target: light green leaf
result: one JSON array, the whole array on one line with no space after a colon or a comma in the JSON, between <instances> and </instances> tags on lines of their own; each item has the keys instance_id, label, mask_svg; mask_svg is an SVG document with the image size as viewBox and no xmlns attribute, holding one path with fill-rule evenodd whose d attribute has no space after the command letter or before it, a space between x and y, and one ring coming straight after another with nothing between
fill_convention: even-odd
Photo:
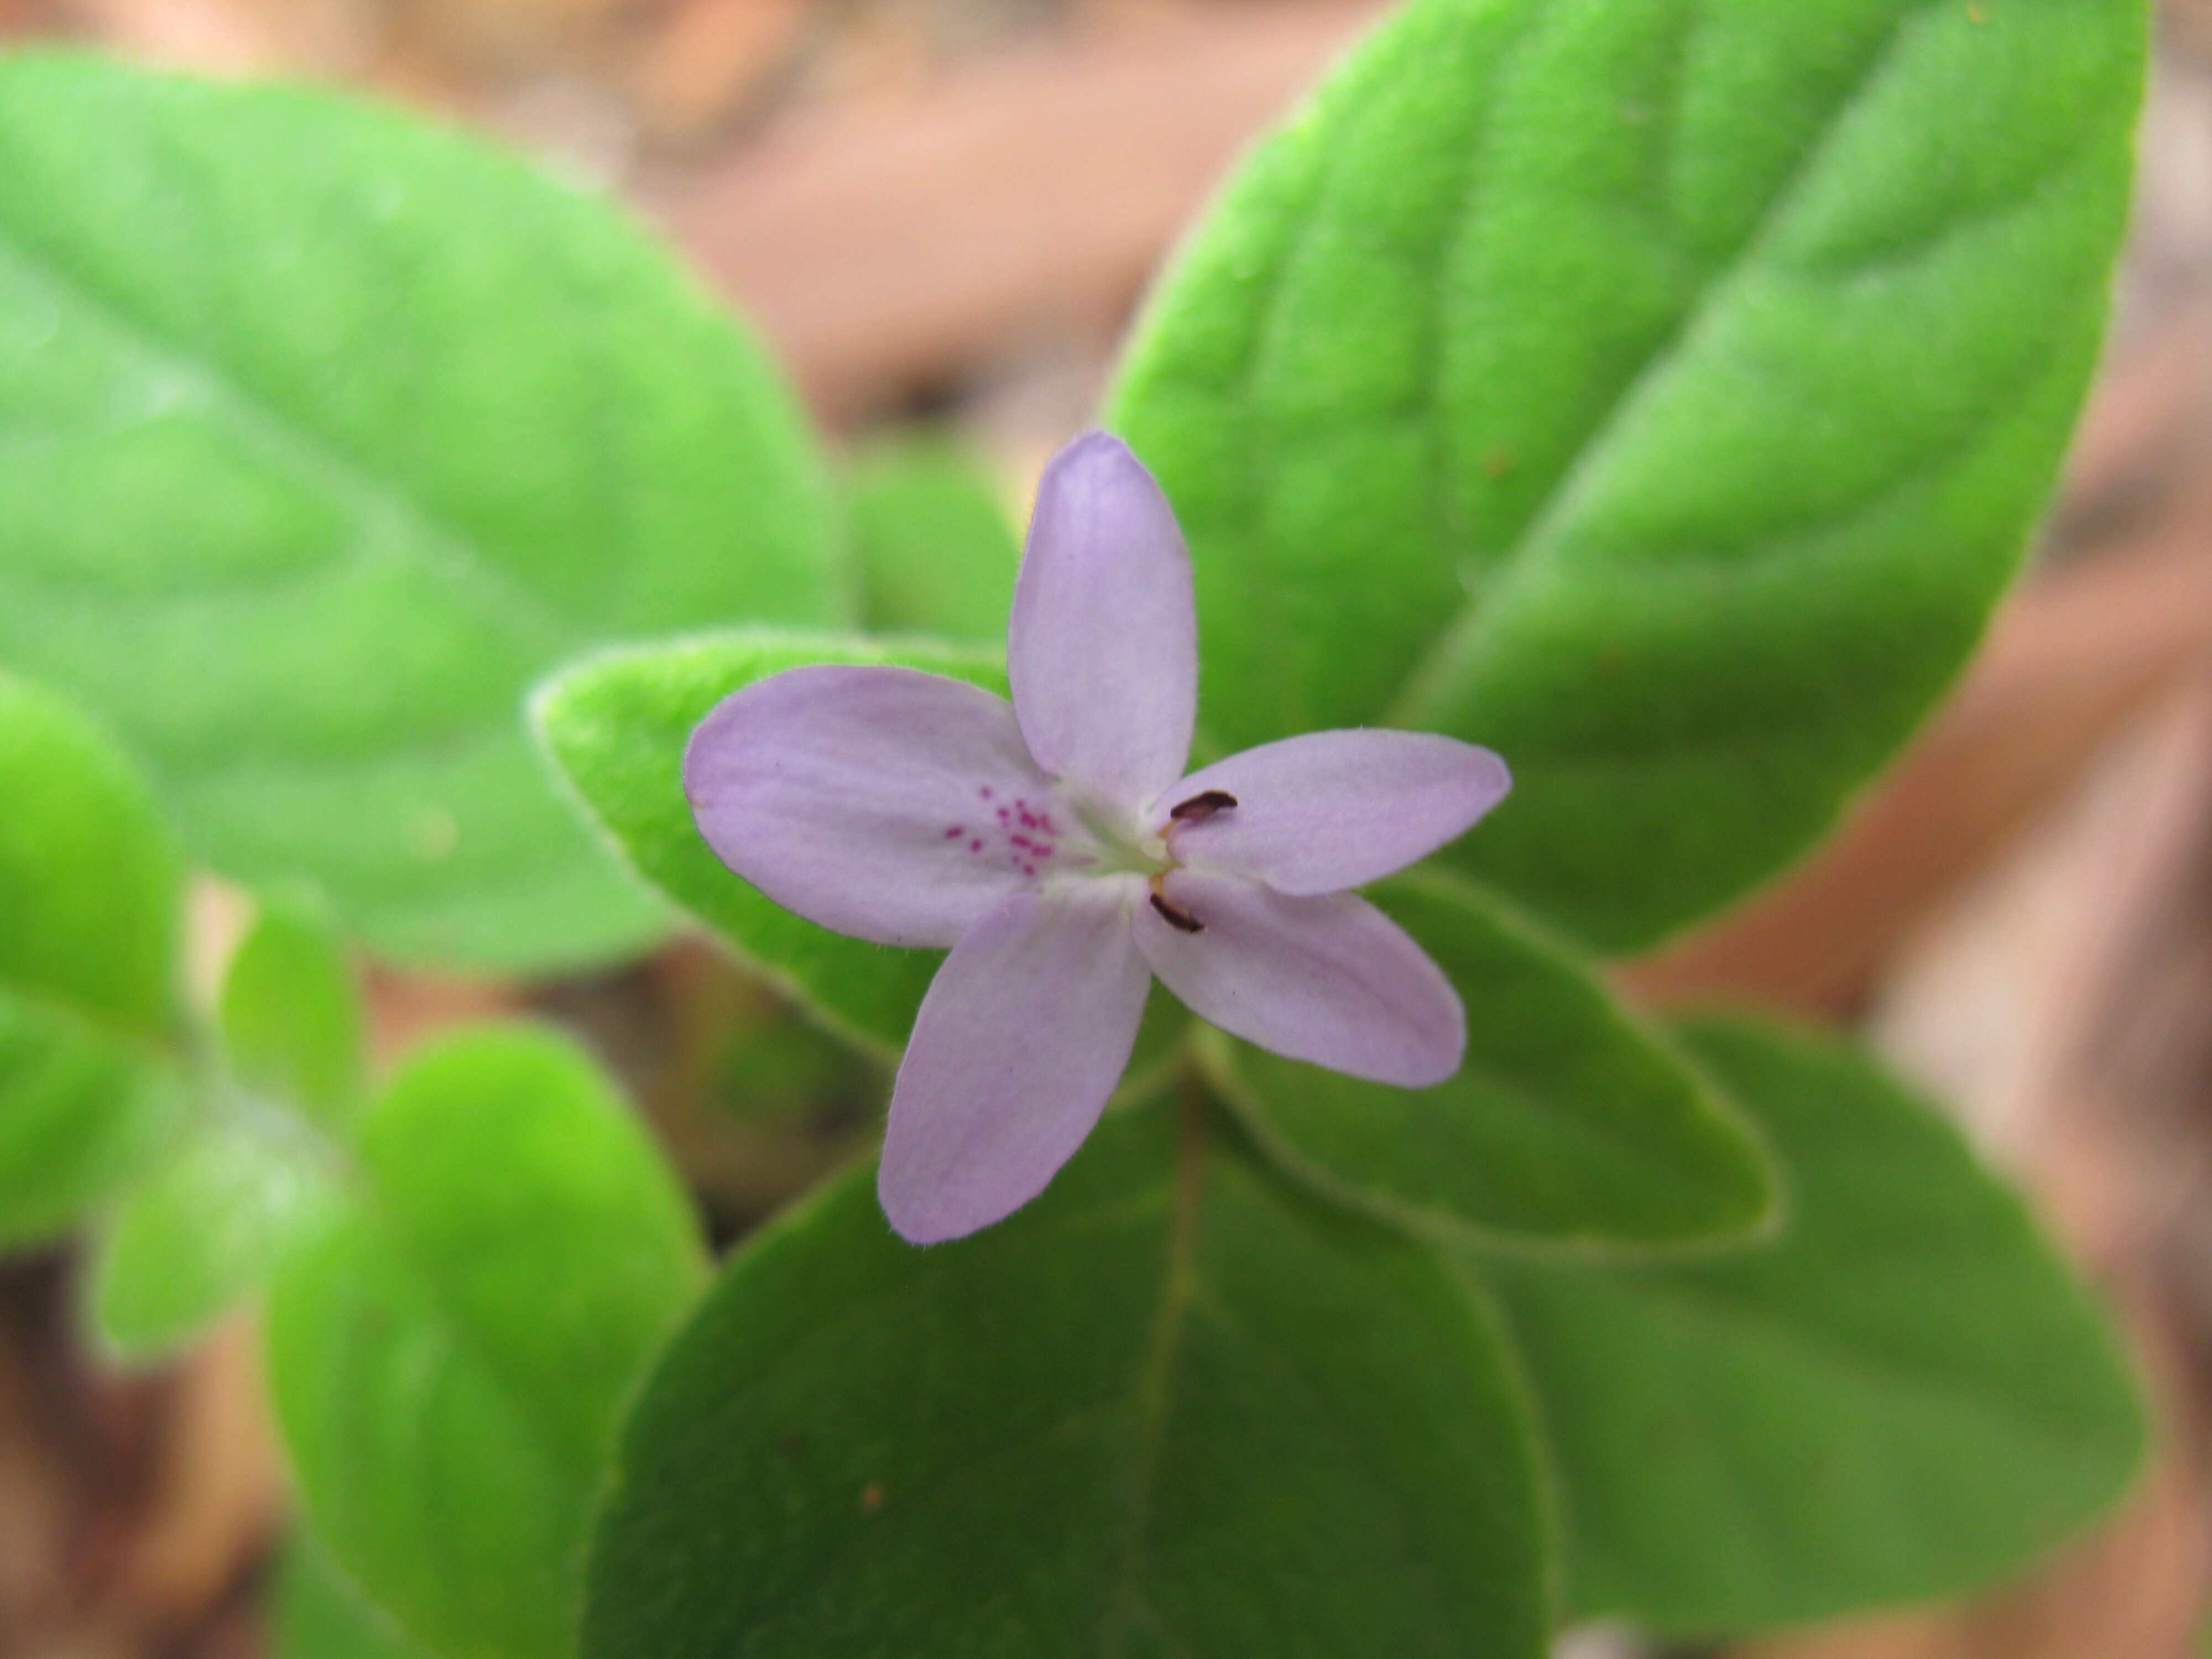
<instances>
[{"instance_id":1,"label":"light green leaf","mask_svg":"<svg viewBox=\"0 0 2212 1659\"><path fill-rule=\"evenodd\" d=\"M1599 1269L1488 1260L1478 1265L1498 1292L1540 1403L1561 1498L1571 1611L1623 1613L1661 1632L1706 1635L1812 1619L1866 1605L1949 1594L2019 1568L2114 1499L2140 1461L2143 1429L2135 1393L2105 1322L2039 1235L2019 1197L1984 1171L1949 1126L1847 1048L1741 1023L1694 1027L1692 1045L1770 1133L1795 1182L1788 1233L1774 1246L1687 1266Z\"/></svg>"},{"instance_id":2,"label":"light green leaf","mask_svg":"<svg viewBox=\"0 0 2212 1659\"><path fill-rule=\"evenodd\" d=\"M316 906L285 896L264 896L258 916L228 963L220 996L220 1023L233 1079L247 1093L281 1100L335 1133L349 1129L365 1074L365 1018L353 965L335 931Z\"/></svg>"},{"instance_id":3,"label":"light green leaf","mask_svg":"<svg viewBox=\"0 0 2212 1659\"><path fill-rule=\"evenodd\" d=\"M881 448L862 458L854 469L849 511L855 557L865 591L864 621L872 630L928 634L999 648L1005 637L1021 551L1002 503L976 461L948 442L913 441Z\"/></svg>"},{"instance_id":4,"label":"light green leaf","mask_svg":"<svg viewBox=\"0 0 2212 1659\"><path fill-rule=\"evenodd\" d=\"M1196 1655L1316 1659L1534 1659L1547 1645L1541 1503L1519 1395L1484 1312L1431 1252L1287 1191L1162 1111L1114 1112L1042 1200L981 1236L922 1251L893 1237L878 1211L872 1170L858 1170L744 1249L665 1358L632 1416L593 1551L582 1652L590 1659L811 1658L830 1653L951 1659Z\"/></svg>"},{"instance_id":5,"label":"light green leaf","mask_svg":"<svg viewBox=\"0 0 2212 1659\"><path fill-rule=\"evenodd\" d=\"M300 1529L286 1548L274 1586L273 1649L278 1659L431 1659L423 1650L410 1639L345 1577L323 1546L304 1529Z\"/></svg>"},{"instance_id":6,"label":"light green leaf","mask_svg":"<svg viewBox=\"0 0 2212 1659\"><path fill-rule=\"evenodd\" d=\"M345 951L317 906L301 898L269 897L229 963L220 994L221 1027L227 1048L228 1077L198 1102L196 1118L145 1181L125 1198L104 1239L90 1287L94 1322L110 1346L124 1358L151 1358L174 1348L244 1297L263 1290L290 1244L322 1220L340 1177L363 1085L363 1012Z\"/></svg>"},{"instance_id":7,"label":"light green leaf","mask_svg":"<svg viewBox=\"0 0 2212 1659\"><path fill-rule=\"evenodd\" d=\"M403 958L521 970L607 957L651 938L659 913L601 857L556 798L523 728L522 693L550 665L598 642L741 617L818 619L829 604L831 520L818 462L791 398L760 352L663 253L606 205L470 141L396 112L306 88L204 85L82 57L30 54L0 63L0 656L82 697L143 757L198 848L220 869L257 884L308 878L378 951Z\"/></svg>"},{"instance_id":8,"label":"light green leaf","mask_svg":"<svg viewBox=\"0 0 2212 1659\"><path fill-rule=\"evenodd\" d=\"M1717 1091L1662 1037L1621 1006L1575 957L1462 880L1422 872L1370 895L1413 934L1453 981L1468 1012L1469 1048L1461 1072L1441 1085L1418 1092L1368 1083L1224 1040L1224 1089L1259 1142L1291 1173L1339 1199L1443 1233L1562 1244L1644 1247L1698 1243L1746 1233L1772 1219L1772 1181L1759 1149Z\"/></svg>"},{"instance_id":9,"label":"light green leaf","mask_svg":"<svg viewBox=\"0 0 2212 1659\"><path fill-rule=\"evenodd\" d=\"M544 743L584 805L637 873L702 921L739 955L854 1036L890 1051L902 1047L942 951L897 950L832 934L782 908L724 867L700 836L683 789L682 761L693 730L725 696L782 670L816 662L893 664L960 678L1006 695L1004 672L998 653L921 641L877 642L844 636L748 630L610 653L562 673L538 696L535 710Z\"/></svg>"},{"instance_id":10,"label":"light green leaf","mask_svg":"<svg viewBox=\"0 0 2212 1659\"><path fill-rule=\"evenodd\" d=\"M703 1282L704 1257L684 1194L605 1079L571 1047L547 1033L494 1029L457 1036L416 1055L373 1109L362 1131L365 1186L325 1233L286 1255L271 1301L269 1338L273 1388L283 1432L313 1528L354 1580L440 1659L556 1659L572 1651L580 1550L623 1401L653 1351Z\"/></svg>"},{"instance_id":11,"label":"light green leaf","mask_svg":"<svg viewBox=\"0 0 2212 1659\"><path fill-rule=\"evenodd\" d=\"M176 1348L240 1301L265 1287L288 1248L314 1227L333 1201L337 1160L303 1124L263 1103L242 1101L202 1107L206 1115L123 1199L101 1242L90 1287L92 1316L101 1337L119 1357L135 1361L159 1357Z\"/></svg>"},{"instance_id":12,"label":"light green leaf","mask_svg":"<svg viewBox=\"0 0 2212 1659\"><path fill-rule=\"evenodd\" d=\"M0 1245L40 1240L63 1229L137 1167L179 1109L183 1097L169 1067L182 872L168 832L143 782L90 721L50 694L2 672L0 675Z\"/></svg>"},{"instance_id":13,"label":"light green leaf","mask_svg":"<svg viewBox=\"0 0 2212 1659\"><path fill-rule=\"evenodd\" d=\"M1245 167L1159 291L1128 358L1108 417L1157 471L1188 531L1198 568L1207 727L1230 750L1305 728L1382 721L1449 731L1495 747L1515 768L1516 794L1452 856L1510 896L1609 949L1640 945L1725 902L1802 850L1912 727L1967 653L2047 491L2099 344L2110 264L2124 221L2147 8L2130 0L1412 0Z\"/></svg>"}]
</instances>

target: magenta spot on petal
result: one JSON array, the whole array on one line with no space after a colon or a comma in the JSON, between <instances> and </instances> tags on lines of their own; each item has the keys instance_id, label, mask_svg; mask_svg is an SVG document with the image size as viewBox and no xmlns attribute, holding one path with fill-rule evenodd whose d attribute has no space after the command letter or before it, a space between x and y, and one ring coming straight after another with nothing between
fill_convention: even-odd
<instances>
[{"instance_id":1,"label":"magenta spot on petal","mask_svg":"<svg viewBox=\"0 0 2212 1659\"><path fill-rule=\"evenodd\" d=\"M965 832L962 825L954 825L947 829L944 833L944 839L957 839Z\"/></svg>"},{"instance_id":2,"label":"magenta spot on petal","mask_svg":"<svg viewBox=\"0 0 2212 1659\"><path fill-rule=\"evenodd\" d=\"M994 797L994 791L990 787L985 786L979 789L980 798L988 800Z\"/></svg>"},{"instance_id":3,"label":"magenta spot on petal","mask_svg":"<svg viewBox=\"0 0 2212 1659\"><path fill-rule=\"evenodd\" d=\"M982 849L983 842L979 839L972 839L969 844L969 849L971 853L979 852Z\"/></svg>"},{"instance_id":4,"label":"magenta spot on petal","mask_svg":"<svg viewBox=\"0 0 2212 1659\"><path fill-rule=\"evenodd\" d=\"M1023 866L1024 874L1032 877L1036 876L1037 872L1035 865L1025 863Z\"/></svg>"}]
</instances>

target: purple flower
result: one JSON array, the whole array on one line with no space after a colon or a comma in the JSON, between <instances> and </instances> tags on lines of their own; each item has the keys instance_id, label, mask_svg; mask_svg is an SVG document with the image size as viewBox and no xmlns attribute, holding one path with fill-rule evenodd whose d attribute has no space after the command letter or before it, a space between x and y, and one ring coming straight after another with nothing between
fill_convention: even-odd
<instances>
[{"instance_id":1,"label":"purple flower","mask_svg":"<svg viewBox=\"0 0 2212 1659\"><path fill-rule=\"evenodd\" d=\"M1042 477L1013 603L1007 647L1012 704L963 681L896 667L819 665L784 672L730 696L699 726L685 759L685 787L702 833L725 864L781 905L838 933L904 947L951 947L921 1006L894 1087L878 1186L890 1224L917 1244L955 1238L998 1221L1036 1195L1091 1132L1127 1064L1152 976L1214 1025L1279 1054L1391 1085L1426 1087L1455 1073L1464 1048L1464 1011L1446 977L1402 930L1349 890L1395 872L1461 835L1506 793L1510 780L1495 754L1443 736L1381 729L1316 732L1263 745L1183 775L1194 723L1198 665L1191 565L1168 501L1142 464L1115 437L1094 431L1060 452Z\"/></svg>"}]
</instances>

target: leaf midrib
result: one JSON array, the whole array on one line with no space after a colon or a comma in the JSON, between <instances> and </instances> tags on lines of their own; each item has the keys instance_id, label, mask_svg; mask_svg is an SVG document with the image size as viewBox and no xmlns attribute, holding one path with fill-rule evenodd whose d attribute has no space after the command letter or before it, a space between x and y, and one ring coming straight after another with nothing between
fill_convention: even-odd
<instances>
[{"instance_id":1,"label":"leaf midrib","mask_svg":"<svg viewBox=\"0 0 2212 1659\"><path fill-rule=\"evenodd\" d=\"M1528 515L1481 587L1434 636L1385 706L1379 724L1420 726L1460 671L1480 653L1484 635L1507 610L1512 596L1535 583L1547 562L1541 556L1556 521L1566 515L1590 477L1599 471L1633 415L1670 368L1684 347L1733 293L1771 236L1800 190L1826 155L1842 118L1891 64L1908 28L1936 7L1931 0L1900 11L1890 28L1823 115L1819 133L1753 214L1746 233L1714 266L1712 277L1620 386L1574 456Z\"/></svg>"}]
</instances>

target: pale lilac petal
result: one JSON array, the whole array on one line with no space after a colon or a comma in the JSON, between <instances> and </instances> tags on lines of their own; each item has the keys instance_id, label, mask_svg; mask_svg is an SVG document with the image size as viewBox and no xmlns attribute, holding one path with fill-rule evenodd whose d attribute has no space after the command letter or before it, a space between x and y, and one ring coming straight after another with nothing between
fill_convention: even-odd
<instances>
[{"instance_id":1,"label":"pale lilac petal","mask_svg":"<svg viewBox=\"0 0 2212 1659\"><path fill-rule=\"evenodd\" d=\"M1182 869L1165 878L1166 900L1203 931L1179 930L1149 903L1137 913L1135 939L1155 973L1194 1012L1231 1033L1274 1052L1372 1080L1421 1088L1443 1081L1458 1069L1465 1045L1464 1012L1454 988L1418 944L1374 907L1350 892L1295 897L1235 877Z\"/></svg>"},{"instance_id":2,"label":"pale lilac petal","mask_svg":"<svg viewBox=\"0 0 2212 1659\"><path fill-rule=\"evenodd\" d=\"M1196 624L1189 559L1170 505L1150 474L1120 440L1097 431L1068 444L1048 465L1039 488L1009 625L1008 665L1013 700L1030 751L1047 772L1072 780L1107 804L1137 808L1173 783L1187 763L1195 711L1197 674Z\"/></svg>"},{"instance_id":3,"label":"pale lilac petal","mask_svg":"<svg viewBox=\"0 0 2212 1659\"><path fill-rule=\"evenodd\" d=\"M893 1227L913 1243L929 1243L961 1237L998 1221L1038 1194L1091 1132L1128 1062L1152 977L1132 940L1128 914L1144 890L1136 878L1071 881L1007 897L958 943L939 969L921 1006L894 1088L878 1178L879 1200Z\"/></svg>"},{"instance_id":4,"label":"pale lilac petal","mask_svg":"<svg viewBox=\"0 0 2212 1659\"><path fill-rule=\"evenodd\" d=\"M965 682L896 667L823 665L790 669L734 694L718 706L695 732L684 761L684 784L700 831L723 862L778 903L829 929L869 940L905 946L949 946L1024 881L1024 851L1000 834L997 810L1018 799L1033 810L1045 800L1048 787L1030 761L1009 704Z\"/></svg>"},{"instance_id":5,"label":"pale lilac petal","mask_svg":"<svg viewBox=\"0 0 2212 1659\"><path fill-rule=\"evenodd\" d=\"M1216 792L1234 798L1236 805L1211 811L1205 805L1170 830L1170 849L1182 862L1249 874L1289 895L1314 895L1357 887L1404 868L1462 834L1508 793L1511 780L1504 762L1490 750L1438 734L1386 729L1316 732L1262 745L1199 770L1160 799L1160 814Z\"/></svg>"}]
</instances>

